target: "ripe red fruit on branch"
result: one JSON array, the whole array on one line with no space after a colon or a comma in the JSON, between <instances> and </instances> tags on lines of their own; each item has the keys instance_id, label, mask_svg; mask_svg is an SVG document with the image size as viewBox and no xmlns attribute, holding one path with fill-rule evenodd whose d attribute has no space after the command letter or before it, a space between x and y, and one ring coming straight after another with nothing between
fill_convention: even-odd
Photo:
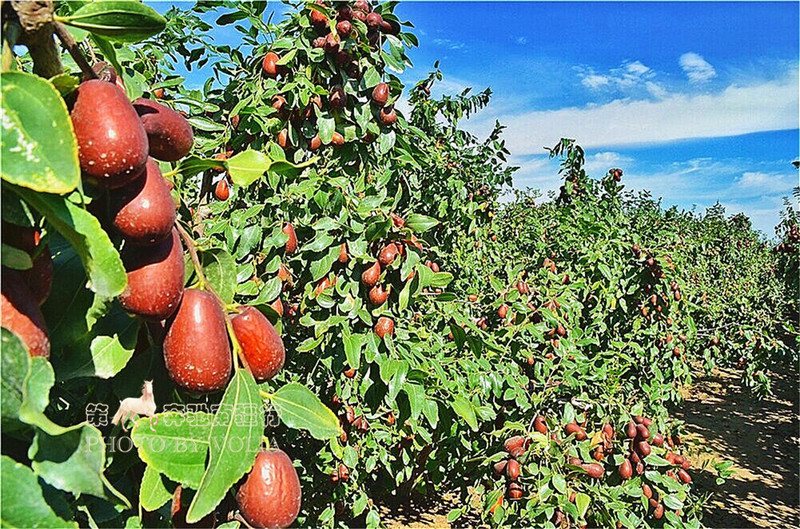
<instances>
[{"instance_id":1,"label":"ripe red fruit on branch","mask_svg":"<svg viewBox=\"0 0 800 529\"><path fill-rule=\"evenodd\" d=\"M316 26L325 26L328 21L327 17L322 13L316 10L311 9L310 17L311 23Z\"/></svg>"},{"instance_id":2,"label":"ripe red fruit on branch","mask_svg":"<svg viewBox=\"0 0 800 529\"><path fill-rule=\"evenodd\" d=\"M597 479L602 478L604 474L604 469L602 465L595 463L588 463L586 464L582 464L581 466L586 472L588 476Z\"/></svg>"},{"instance_id":3,"label":"ripe red fruit on branch","mask_svg":"<svg viewBox=\"0 0 800 529\"><path fill-rule=\"evenodd\" d=\"M526 450L528 443L526 439L522 436L514 436L504 441L504 448L512 457L517 458L524 454Z\"/></svg>"},{"instance_id":4,"label":"ripe red fruit on branch","mask_svg":"<svg viewBox=\"0 0 800 529\"><path fill-rule=\"evenodd\" d=\"M518 479L520 475L521 469L520 464L514 459L510 459L507 465L505 471L506 471L506 475L511 481Z\"/></svg>"},{"instance_id":5,"label":"ripe red fruit on branch","mask_svg":"<svg viewBox=\"0 0 800 529\"><path fill-rule=\"evenodd\" d=\"M362 283L368 286L375 286L380 278L381 270L380 264L377 261L363 272L361 277Z\"/></svg>"},{"instance_id":6,"label":"ripe red fruit on branch","mask_svg":"<svg viewBox=\"0 0 800 529\"><path fill-rule=\"evenodd\" d=\"M349 257L347 251L347 244L343 242L340 247L340 250L338 258L338 262L344 264L348 262L349 261Z\"/></svg>"},{"instance_id":7,"label":"ripe red fruit on branch","mask_svg":"<svg viewBox=\"0 0 800 529\"><path fill-rule=\"evenodd\" d=\"M114 226L130 243L151 245L166 239L171 233L176 216L175 205L166 182L154 160L148 158L144 176L110 193L110 211Z\"/></svg>"},{"instance_id":8,"label":"ripe red fruit on branch","mask_svg":"<svg viewBox=\"0 0 800 529\"><path fill-rule=\"evenodd\" d=\"M651 452L651 447L647 441L639 441L636 446L637 452L643 457L648 456Z\"/></svg>"},{"instance_id":9,"label":"ripe red fruit on branch","mask_svg":"<svg viewBox=\"0 0 800 529\"><path fill-rule=\"evenodd\" d=\"M282 149L286 149L290 145L288 129L284 128L285 129L280 130L277 136L277 143Z\"/></svg>"},{"instance_id":10,"label":"ripe red fruit on branch","mask_svg":"<svg viewBox=\"0 0 800 529\"><path fill-rule=\"evenodd\" d=\"M204 393L216 391L224 388L230 376L232 364L230 348L223 310L215 296L211 293L194 289L189 289L184 292L183 298L174 317L169 323L163 346L164 360L170 376L176 384L192 392Z\"/></svg>"},{"instance_id":11,"label":"ripe red fruit on branch","mask_svg":"<svg viewBox=\"0 0 800 529\"><path fill-rule=\"evenodd\" d=\"M329 98L329 103L331 107L335 109L339 109L343 108L346 104L347 100L347 95L344 89L341 85L337 85L332 88Z\"/></svg>"},{"instance_id":12,"label":"ripe red fruit on branch","mask_svg":"<svg viewBox=\"0 0 800 529\"><path fill-rule=\"evenodd\" d=\"M498 309L497 312L498 316L503 320L506 316L508 312L509 308L506 304L502 304Z\"/></svg>"},{"instance_id":13,"label":"ripe red fruit on branch","mask_svg":"<svg viewBox=\"0 0 800 529\"><path fill-rule=\"evenodd\" d=\"M332 133L331 144L335 146L340 146L344 144L344 138L341 133L335 131Z\"/></svg>"},{"instance_id":14,"label":"ripe red fruit on branch","mask_svg":"<svg viewBox=\"0 0 800 529\"><path fill-rule=\"evenodd\" d=\"M515 482L509 483L508 491L509 499L516 500L523 498L523 490L520 484Z\"/></svg>"},{"instance_id":15,"label":"ripe red fruit on branch","mask_svg":"<svg viewBox=\"0 0 800 529\"><path fill-rule=\"evenodd\" d=\"M638 437L644 440L649 439L650 435L648 428L643 424L638 424L636 427Z\"/></svg>"},{"instance_id":16,"label":"ripe red fruit on branch","mask_svg":"<svg viewBox=\"0 0 800 529\"><path fill-rule=\"evenodd\" d=\"M631 464L628 459L624 459L622 463L619 467L619 471L620 477L624 480L630 479L633 474L633 469Z\"/></svg>"},{"instance_id":17,"label":"ripe red fruit on branch","mask_svg":"<svg viewBox=\"0 0 800 529\"><path fill-rule=\"evenodd\" d=\"M309 150L314 151L318 149L322 144L319 134L315 134L315 136L310 140L309 141Z\"/></svg>"},{"instance_id":18,"label":"ripe red fruit on branch","mask_svg":"<svg viewBox=\"0 0 800 529\"><path fill-rule=\"evenodd\" d=\"M626 433L627 437L632 439L636 437L637 435L637 426L634 422L630 422L627 426L626 429Z\"/></svg>"},{"instance_id":19,"label":"ripe red fruit on branch","mask_svg":"<svg viewBox=\"0 0 800 529\"><path fill-rule=\"evenodd\" d=\"M678 478L684 483L689 483L692 481L691 477L687 471L685 469L681 468L682 469L678 469L677 474Z\"/></svg>"},{"instance_id":20,"label":"ripe red fruit on branch","mask_svg":"<svg viewBox=\"0 0 800 529\"><path fill-rule=\"evenodd\" d=\"M192 128L187 119L174 110L149 99L140 98L135 101L133 105L143 125L148 138L150 156L163 161L177 161L189 154L193 144L193 133Z\"/></svg>"},{"instance_id":21,"label":"ripe red fruit on branch","mask_svg":"<svg viewBox=\"0 0 800 529\"><path fill-rule=\"evenodd\" d=\"M380 14L374 12L367 14L366 20L366 24L370 29L374 30L379 29L383 20Z\"/></svg>"},{"instance_id":22,"label":"ripe red fruit on branch","mask_svg":"<svg viewBox=\"0 0 800 529\"><path fill-rule=\"evenodd\" d=\"M277 62L280 60L276 53L269 51L265 56L262 63L262 69L264 73L267 77L274 78L278 75L278 67Z\"/></svg>"},{"instance_id":23,"label":"ripe red fruit on branch","mask_svg":"<svg viewBox=\"0 0 800 529\"><path fill-rule=\"evenodd\" d=\"M382 107L379 113L379 118L382 124L386 126L389 126L396 122L397 116L395 109L392 107Z\"/></svg>"},{"instance_id":24,"label":"ripe red fruit on branch","mask_svg":"<svg viewBox=\"0 0 800 529\"><path fill-rule=\"evenodd\" d=\"M543 434L547 434L547 428L544 417L540 415L537 415L534 420L533 425L535 431Z\"/></svg>"},{"instance_id":25,"label":"ripe red fruit on branch","mask_svg":"<svg viewBox=\"0 0 800 529\"><path fill-rule=\"evenodd\" d=\"M175 312L181 300L185 278L185 268L182 245L177 231L173 228L170 236L154 246L140 246L130 245L125 247L121 255L127 274L127 287L119 297L120 304L126 311L149 320L163 320L168 318Z\"/></svg>"},{"instance_id":26,"label":"ripe red fruit on branch","mask_svg":"<svg viewBox=\"0 0 800 529\"><path fill-rule=\"evenodd\" d=\"M336 25L336 30L340 37L345 38L351 34L352 30L352 24L347 20L341 20Z\"/></svg>"},{"instance_id":27,"label":"ripe red fruit on branch","mask_svg":"<svg viewBox=\"0 0 800 529\"><path fill-rule=\"evenodd\" d=\"M8 329L18 336L28 350L31 356L49 357L50 349L50 344L48 332L45 322L36 300L19 272L3 267L2 272L2 291L0 295L0 318L2 326Z\"/></svg>"},{"instance_id":28,"label":"ripe red fruit on branch","mask_svg":"<svg viewBox=\"0 0 800 529\"><path fill-rule=\"evenodd\" d=\"M372 304L376 306L382 305L388 298L391 287L388 289L384 289L383 285L376 285L369 291L369 299Z\"/></svg>"},{"instance_id":29,"label":"ripe red fruit on branch","mask_svg":"<svg viewBox=\"0 0 800 529\"><path fill-rule=\"evenodd\" d=\"M389 86L385 83L379 83L373 88L372 95L372 101L377 105L381 107L385 105L388 101L389 97Z\"/></svg>"},{"instance_id":30,"label":"ripe red fruit on branch","mask_svg":"<svg viewBox=\"0 0 800 529\"><path fill-rule=\"evenodd\" d=\"M270 379L276 375L284 365L285 359L285 349L282 339L268 319L258 310L251 306L240 306L240 313L231 318L233 330L247 364L255 379L260 382Z\"/></svg>"},{"instance_id":31,"label":"ripe red fruit on branch","mask_svg":"<svg viewBox=\"0 0 800 529\"><path fill-rule=\"evenodd\" d=\"M643 484L642 487L642 491L644 496L649 499L652 498L652 491L651 487L647 484Z\"/></svg>"},{"instance_id":32,"label":"ripe red fruit on branch","mask_svg":"<svg viewBox=\"0 0 800 529\"><path fill-rule=\"evenodd\" d=\"M493 474L495 478L501 477L505 472L506 467L508 462L507 460L497 461L493 466Z\"/></svg>"},{"instance_id":33,"label":"ripe red fruit on branch","mask_svg":"<svg viewBox=\"0 0 800 529\"><path fill-rule=\"evenodd\" d=\"M216 198L219 200L224 201L229 198L230 192L228 184L226 178L222 178L216 184L214 193Z\"/></svg>"},{"instance_id":34,"label":"ripe red fruit on branch","mask_svg":"<svg viewBox=\"0 0 800 529\"><path fill-rule=\"evenodd\" d=\"M298 242L295 230L291 223L286 223L284 227L282 228L282 232L288 236L288 239L286 243L285 250L286 254L292 254L297 250Z\"/></svg>"},{"instance_id":35,"label":"ripe red fruit on branch","mask_svg":"<svg viewBox=\"0 0 800 529\"><path fill-rule=\"evenodd\" d=\"M243 516L252 526L266 528L284 528L291 525L299 513L302 495L299 478L290 458L282 450L273 449L260 452L257 456L253 467L244 483L237 492L236 499Z\"/></svg>"},{"instance_id":36,"label":"ripe red fruit on branch","mask_svg":"<svg viewBox=\"0 0 800 529\"><path fill-rule=\"evenodd\" d=\"M394 330L394 323L392 319L385 316L381 316L376 323L374 328L374 332L382 339L387 335L392 335Z\"/></svg>"},{"instance_id":37,"label":"ripe red fruit on branch","mask_svg":"<svg viewBox=\"0 0 800 529\"><path fill-rule=\"evenodd\" d=\"M124 93L111 84L100 80L90 80L83 83L78 87L76 101L70 114L79 150L79 158L82 174L106 188L116 188L122 186L143 175L143 171L148 155L148 140L145 129L136 112Z\"/></svg>"}]
</instances>

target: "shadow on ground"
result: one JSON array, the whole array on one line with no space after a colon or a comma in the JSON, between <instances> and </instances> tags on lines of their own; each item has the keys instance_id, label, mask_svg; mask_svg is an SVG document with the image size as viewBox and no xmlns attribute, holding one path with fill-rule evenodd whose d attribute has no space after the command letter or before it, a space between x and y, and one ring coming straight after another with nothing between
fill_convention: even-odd
<instances>
[{"instance_id":1,"label":"shadow on ground","mask_svg":"<svg viewBox=\"0 0 800 529\"><path fill-rule=\"evenodd\" d=\"M798 382L796 373L772 373L774 396L759 401L742 389L739 382L739 372L716 369L711 375L699 377L684 393L685 401L674 411L674 416L685 421L689 435L685 437L691 448L693 466L699 466L704 462L733 461L734 475L720 487L715 484L715 471L695 471L697 487L714 492L703 523L711 528L797 527L800 522L799 490L800 450L798 411Z\"/></svg>"}]
</instances>

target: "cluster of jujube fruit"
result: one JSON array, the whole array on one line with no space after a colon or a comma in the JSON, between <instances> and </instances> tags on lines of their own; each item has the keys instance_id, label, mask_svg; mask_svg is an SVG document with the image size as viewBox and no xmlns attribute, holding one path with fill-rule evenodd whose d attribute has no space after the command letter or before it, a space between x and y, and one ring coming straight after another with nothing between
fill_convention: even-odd
<instances>
[{"instance_id":1,"label":"cluster of jujube fruit","mask_svg":"<svg viewBox=\"0 0 800 529\"><path fill-rule=\"evenodd\" d=\"M781 242L773 248L773 251L777 253L794 254L797 250L796 244L800 239L800 229L797 224L792 224L789 228L788 232L786 235L786 240Z\"/></svg>"},{"instance_id":2,"label":"cluster of jujube fruit","mask_svg":"<svg viewBox=\"0 0 800 529\"><path fill-rule=\"evenodd\" d=\"M621 440L617 440L617 433L612 425L607 422L591 436L586 431L586 419L580 424L575 419L563 425L564 439L556 432L549 432L546 417L540 414L535 416L532 425L534 431L548 437L549 441L559 446L565 452L566 471L580 469L580 474L574 475L577 480L583 475L595 480L607 480L611 483L626 481L636 475L643 476L648 468L645 458L653 452L651 446L665 450L664 459L674 466L666 470L665 475L684 484L691 483L692 479L688 472L690 466L689 459L675 452L681 443L679 435L664 435L652 430L653 420L642 416L633 416L628 424L622 428ZM513 500L523 499L524 488L518 481L523 469L518 460L525 455L531 442L530 436L516 435L505 439L503 449L509 456L493 464L492 473L495 479L506 477L506 492L498 498L492 512L501 504L504 497ZM662 518L665 506L658 499L658 488L656 484L643 483L642 492L649 502L652 516L657 519ZM567 441L591 442L590 454L594 462L585 462L574 455L574 449ZM565 515L557 510L554 515L557 527ZM621 463L615 464L621 457L614 457L615 447L622 448ZM569 500L574 502L574 491ZM681 512L676 510L676 515L681 516ZM615 466L617 475L612 471Z\"/></svg>"},{"instance_id":3,"label":"cluster of jujube fruit","mask_svg":"<svg viewBox=\"0 0 800 529\"><path fill-rule=\"evenodd\" d=\"M289 150L300 146L292 144L293 139L303 138L309 150L316 151L324 144L316 126L318 113L324 109L334 112L339 130L333 132L329 143L334 146L343 146L346 140L342 132L344 113L349 99L361 96L371 101L376 121L386 128L397 122L397 114L391 102L391 92L388 83L380 82L363 94L348 93L344 86L347 79L359 81L365 72L359 62L360 56L367 54L369 49L379 47L381 34L398 35L401 27L395 20L384 20L380 13L373 12L368 0L358 0L351 4L346 2L333 2L333 6L318 0L313 7L307 7L313 32L310 37L312 48L323 50L334 73L333 77L325 82L328 93L325 99L313 94L306 105L280 94L273 96L271 105L282 124L276 135L276 141L281 148ZM276 51L269 51L264 57L261 64L263 75L272 79L281 78L285 80L292 75L292 70L286 66L279 64L281 58ZM375 140L375 135L367 130L361 140L370 141ZM356 21L366 27L365 42L357 26ZM322 11L335 13L335 19L329 19Z\"/></svg>"},{"instance_id":4,"label":"cluster of jujube fruit","mask_svg":"<svg viewBox=\"0 0 800 529\"><path fill-rule=\"evenodd\" d=\"M118 300L125 310L149 323L155 337L163 338L163 354L167 371L176 384L190 393L211 393L225 388L233 370L230 337L238 344L243 362L258 382L270 379L283 367L285 356L283 341L267 318L252 306L238 306L232 315L202 275L199 265L197 272L201 279L199 288L184 288L185 272L182 233L186 244L193 245L190 237L176 222L177 205L171 194L172 185L163 176L155 159L174 163L190 153L193 142L193 129L181 114L153 100L140 98L131 103L116 75L106 67L100 69L105 78L87 80L80 84L74 97L70 114L77 141L82 177L101 191L93 210L122 238L122 257L128 284ZM300 508L300 483L290 459L278 449L259 452L254 468L236 495L243 515L254 525L262 527L284 527L292 524ZM52 268L46 248L36 253L35 262L45 261L24 273L37 286L36 295L17 278L3 282L3 324L23 337L32 354L46 356L49 351L44 323L35 301L46 298L52 276ZM10 233L28 251L37 252L38 232L18 230ZM7 302L20 310L6 311ZM37 335L30 330L31 324L41 331Z\"/></svg>"}]
</instances>

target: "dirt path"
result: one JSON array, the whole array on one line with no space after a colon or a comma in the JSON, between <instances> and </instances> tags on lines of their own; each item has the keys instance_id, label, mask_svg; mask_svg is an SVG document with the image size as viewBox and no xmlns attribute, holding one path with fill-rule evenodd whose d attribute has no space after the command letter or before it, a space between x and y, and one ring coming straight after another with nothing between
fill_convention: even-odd
<instances>
[{"instance_id":1,"label":"dirt path","mask_svg":"<svg viewBox=\"0 0 800 529\"><path fill-rule=\"evenodd\" d=\"M691 434L685 437L691 446L693 467L705 461L732 461L735 473L724 485L716 486L713 472L701 470L693 472L698 486L714 492L703 524L713 528L796 527L800 524L800 494L798 479L800 468L800 422L798 418L798 385L797 374L772 374L774 396L760 401L747 395L740 386L738 372L716 369L710 376L699 378L684 393L685 400L674 413L675 417L686 421L686 428Z\"/></svg>"},{"instance_id":2,"label":"dirt path","mask_svg":"<svg viewBox=\"0 0 800 529\"><path fill-rule=\"evenodd\" d=\"M697 376L694 384L683 392L685 400L675 409L674 416L684 421L689 435L684 436L684 448L690 452L693 466L692 475L700 490L714 491L702 522L705 526L716 529L732 529L762 527L780 528L800 526L800 423L797 374L772 374L774 396L760 401L748 395L741 387L737 371L715 370L710 376ZM403 506L384 506L381 514L389 529L417 529L450 528L445 515L456 504L447 495L443 500ZM721 486L716 486L713 462L732 461L734 474ZM711 470L701 468L707 460Z\"/></svg>"}]
</instances>

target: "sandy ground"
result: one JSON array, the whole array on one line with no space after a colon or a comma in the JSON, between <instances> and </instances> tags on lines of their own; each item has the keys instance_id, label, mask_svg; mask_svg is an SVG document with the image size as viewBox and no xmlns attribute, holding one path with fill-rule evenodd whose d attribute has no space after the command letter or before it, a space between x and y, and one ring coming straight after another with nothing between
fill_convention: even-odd
<instances>
[{"instance_id":1,"label":"sandy ground","mask_svg":"<svg viewBox=\"0 0 800 529\"><path fill-rule=\"evenodd\" d=\"M691 455L693 466L692 476L699 489L713 492L702 524L715 529L725 529L763 527L800 527L800 417L798 413L798 374L773 374L773 396L763 400L756 400L741 389L738 372L726 370L715 370L710 376L698 376L693 385L684 390L684 401L674 413L675 417L685 421L688 435L684 436L684 447ZM399 506L382 506L381 515L389 529L405 529L450 528L445 516L454 506L454 498L447 495L442 499ZM715 472L699 468L708 460L712 462L731 461L734 473L723 485L717 486ZM472 523L459 520L458 527L472 526L479 518L474 516Z\"/></svg>"},{"instance_id":2,"label":"sandy ground","mask_svg":"<svg viewBox=\"0 0 800 529\"><path fill-rule=\"evenodd\" d=\"M685 401L676 411L675 416L686 421L686 427L690 434L686 439L691 447L693 466L699 466L704 460L721 461L732 461L735 474L720 486L716 486L711 472L700 470L692 472L699 487L714 491L703 522L711 528L796 527L800 524L800 494L798 479L800 471L800 422L798 418L798 374L772 374L774 395L762 401L754 399L740 388L738 372L717 370L709 376L700 378L684 392Z\"/></svg>"}]
</instances>

